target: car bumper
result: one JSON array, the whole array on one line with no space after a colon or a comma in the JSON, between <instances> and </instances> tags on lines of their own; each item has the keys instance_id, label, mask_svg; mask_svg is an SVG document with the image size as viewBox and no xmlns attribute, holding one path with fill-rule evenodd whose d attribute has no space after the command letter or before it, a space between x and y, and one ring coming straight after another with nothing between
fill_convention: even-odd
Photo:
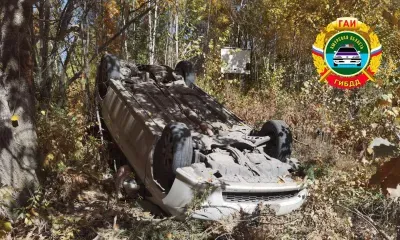
<instances>
[{"instance_id":1,"label":"car bumper","mask_svg":"<svg viewBox=\"0 0 400 240\"><path fill-rule=\"evenodd\" d=\"M231 215L235 213L244 212L250 214L255 211L260 202L264 205L268 205L277 215L281 215L289 213L298 208L304 203L308 192L299 185L294 184L290 185L268 184L236 184L228 187L216 186L212 184L202 184L192 179L184 173L181 169L178 169L178 176L175 181L167 196L162 200L164 205L171 214L179 217L183 217L185 212L190 208L191 204L196 197L201 203L191 213L191 217L199 219L210 220L217 220ZM272 194L274 197L259 201L253 196L268 196ZM206 192L209 191L208 195L201 196L200 192ZM282 198L276 197L277 193L287 197Z\"/></svg>"},{"instance_id":2,"label":"car bumper","mask_svg":"<svg viewBox=\"0 0 400 240\"><path fill-rule=\"evenodd\" d=\"M345 59L347 60L340 59L342 60L335 60L333 61L334 63L339 65L340 64L360 64L361 62L361 60L357 60L351 59L353 60L347 59L349 60Z\"/></svg>"}]
</instances>

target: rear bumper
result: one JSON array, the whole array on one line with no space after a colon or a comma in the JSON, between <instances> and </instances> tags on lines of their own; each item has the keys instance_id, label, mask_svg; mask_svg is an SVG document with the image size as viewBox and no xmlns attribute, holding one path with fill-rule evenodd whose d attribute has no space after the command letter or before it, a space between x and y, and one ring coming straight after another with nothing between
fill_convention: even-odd
<instances>
[{"instance_id":1,"label":"rear bumper","mask_svg":"<svg viewBox=\"0 0 400 240\"><path fill-rule=\"evenodd\" d=\"M264 205L268 205L277 215L281 215L289 213L299 208L305 201L308 191L299 186L295 187L293 185L289 187L285 186L279 187L279 184L273 184L278 187L272 188L268 187L269 184L263 187L262 186L266 184L256 184L254 189L245 185L238 189L239 185L229 187L229 188L192 182L186 177L182 175L181 169L178 169L178 176L175 180L173 185L167 196L163 199L163 203L171 214L177 216L183 216L193 200L195 195L201 191L209 188L211 192L208 196L204 196L200 209L198 208L190 215L194 218L209 220L217 220L242 211L249 214L255 211L260 201ZM284 195L289 192L294 193L281 199L277 198L269 198L265 201L247 197L247 199L242 198L236 202L234 198L227 199L227 193L231 196L241 196L241 194L248 196L252 194L259 196L265 194L269 195L278 193Z\"/></svg>"}]
</instances>

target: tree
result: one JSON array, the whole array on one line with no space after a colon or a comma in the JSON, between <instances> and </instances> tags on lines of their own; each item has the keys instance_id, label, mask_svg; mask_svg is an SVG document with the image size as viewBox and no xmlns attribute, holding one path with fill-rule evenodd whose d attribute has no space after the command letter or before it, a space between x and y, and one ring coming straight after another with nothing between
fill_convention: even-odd
<instances>
[{"instance_id":1,"label":"tree","mask_svg":"<svg viewBox=\"0 0 400 240\"><path fill-rule=\"evenodd\" d=\"M52 86L51 75L50 77L51 67L49 64L49 45L50 23L50 0L40 0L39 11L39 20L40 18L39 26L39 32L41 37L40 42L40 64L39 68L40 72L40 80L38 85L40 86L40 98L43 103L49 103ZM47 109L47 105L45 108Z\"/></svg>"},{"instance_id":2,"label":"tree","mask_svg":"<svg viewBox=\"0 0 400 240\"><path fill-rule=\"evenodd\" d=\"M0 70L0 179L0 185L8 185L21 192L24 192L38 184L38 179L36 174L37 164L36 152L37 146L37 138L35 128L35 107L33 91L33 76L32 71L33 67L32 54L32 46L30 34L32 19L32 5L35 0L4 0L0 2L0 11L2 16L0 42L0 59L1 63ZM26 196L25 193L19 196ZM12 117L15 121L11 121Z\"/></svg>"}]
</instances>

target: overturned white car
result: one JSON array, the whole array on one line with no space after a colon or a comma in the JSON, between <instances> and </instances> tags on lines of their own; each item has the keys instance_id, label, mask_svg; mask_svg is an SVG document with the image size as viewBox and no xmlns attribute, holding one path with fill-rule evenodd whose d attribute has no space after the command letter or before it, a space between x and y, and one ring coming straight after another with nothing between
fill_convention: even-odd
<instances>
[{"instance_id":1,"label":"overturned white car","mask_svg":"<svg viewBox=\"0 0 400 240\"><path fill-rule=\"evenodd\" d=\"M183 216L196 194L206 190L210 192L200 208L192 213L192 217L215 220L239 211L252 213L260 203L268 205L278 214L285 214L300 207L305 200L307 192L302 182L296 182L290 174L296 165L290 157L292 136L289 129L283 121L272 120L265 123L260 131L255 131L194 84L195 76L192 65L185 61L179 62L174 70L166 66L146 65L138 65L120 60L111 55L105 55L100 63L97 78L98 94L103 118L114 140L118 145L135 171L136 175L145 186L149 194L147 198L171 215Z\"/></svg>"}]
</instances>

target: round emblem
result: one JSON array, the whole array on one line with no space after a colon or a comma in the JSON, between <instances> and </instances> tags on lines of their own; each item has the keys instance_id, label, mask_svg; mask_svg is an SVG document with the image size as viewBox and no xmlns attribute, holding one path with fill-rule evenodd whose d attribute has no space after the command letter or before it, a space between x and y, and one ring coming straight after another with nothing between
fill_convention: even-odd
<instances>
[{"instance_id":1,"label":"round emblem","mask_svg":"<svg viewBox=\"0 0 400 240\"><path fill-rule=\"evenodd\" d=\"M354 18L340 18L329 24L317 37L312 49L312 53L315 67L320 75L320 81L325 82L334 87L345 89L350 89L362 86L366 84L368 80L374 81L373 76L377 71L379 67L381 59L381 47L377 35L365 24Z\"/></svg>"}]
</instances>

